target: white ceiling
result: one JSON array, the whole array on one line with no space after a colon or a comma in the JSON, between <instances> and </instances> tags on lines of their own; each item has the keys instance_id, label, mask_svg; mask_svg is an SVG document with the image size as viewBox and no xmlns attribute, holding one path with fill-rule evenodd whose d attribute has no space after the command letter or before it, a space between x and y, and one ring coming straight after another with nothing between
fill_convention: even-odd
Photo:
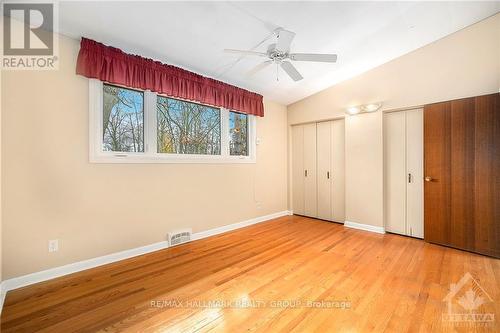
<instances>
[{"instance_id":1,"label":"white ceiling","mask_svg":"<svg viewBox=\"0 0 500 333\"><path fill-rule=\"evenodd\" d=\"M64 34L77 38L84 36L122 49L127 52L137 54L181 67L262 94L266 98L285 104L290 104L339 82L355 76L479 21L500 11L500 2L228 2L132 2L128 1L96 2L61 2L59 9L60 24L58 29ZM280 70L278 82L276 79L276 67L270 66L249 79L244 73L265 59L247 56L235 64L238 56L224 53L223 48L250 49L271 34L272 28L279 26L297 33L291 47L293 52L338 53L337 64L295 62L296 67L304 77L302 81L294 82ZM265 51L269 41L255 50Z\"/></svg>"}]
</instances>

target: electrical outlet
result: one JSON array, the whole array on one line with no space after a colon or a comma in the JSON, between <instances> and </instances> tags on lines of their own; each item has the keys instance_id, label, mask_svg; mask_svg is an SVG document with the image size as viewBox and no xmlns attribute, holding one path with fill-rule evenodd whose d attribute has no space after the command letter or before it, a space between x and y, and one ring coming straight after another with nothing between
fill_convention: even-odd
<instances>
[{"instance_id":1,"label":"electrical outlet","mask_svg":"<svg viewBox=\"0 0 500 333\"><path fill-rule=\"evenodd\" d=\"M56 240L49 240L48 243L48 252L55 252L59 250L58 239L54 239Z\"/></svg>"},{"instance_id":2,"label":"electrical outlet","mask_svg":"<svg viewBox=\"0 0 500 333\"><path fill-rule=\"evenodd\" d=\"M256 202L256 207L257 209L261 209L262 207L262 203L259 201Z\"/></svg>"}]
</instances>

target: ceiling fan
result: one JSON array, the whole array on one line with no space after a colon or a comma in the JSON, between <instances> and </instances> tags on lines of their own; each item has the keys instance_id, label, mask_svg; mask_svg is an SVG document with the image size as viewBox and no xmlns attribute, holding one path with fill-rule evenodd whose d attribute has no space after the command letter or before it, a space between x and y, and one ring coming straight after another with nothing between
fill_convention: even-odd
<instances>
[{"instance_id":1,"label":"ceiling fan","mask_svg":"<svg viewBox=\"0 0 500 333\"><path fill-rule=\"evenodd\" d=\"M333 63L337 61L337 54L324 54L302 53L290 53L290 46L296 33L278 27L275 31L277 42L269 45L266 52L259 52L251 50L247 50L225 49L224 51L228 53L233 53L243 55L266 57L270 59L259 64L247 73L250 76L260 71L273 63L280 66L294 81L299 81L303 79L303 77L289 60L294 61L301 61L322 62Z\"/></svg>"}]
</instances>

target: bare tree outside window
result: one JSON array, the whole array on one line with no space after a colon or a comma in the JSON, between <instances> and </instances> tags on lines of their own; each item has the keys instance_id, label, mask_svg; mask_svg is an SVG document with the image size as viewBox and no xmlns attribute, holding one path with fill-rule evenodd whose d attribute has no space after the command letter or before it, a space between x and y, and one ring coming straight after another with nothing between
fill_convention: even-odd
<instances>
[{"instance_id":1,"label":"bare tree outside window","mask_svg":"<svg viewBox=\"0 0 500 333\"><path fill-rule=\"evenodd\" d=\"M229 130L230 140L229 144L230 150L230 155L243 156L248 156L248 115L234 112L229 112Z\"/></svg>"},{"instance_id":2,"label":"bare tree outside window","mask_svg":"<svg viewBox=\"0 0 500 333\"><path fill-rule=\"evenodd\" d=\"M203 105L161 96L157 96L157 149L158 153L189 154L221 155L221 128L220 109Z\"/></svg>"},{"instance_id":3,"label":"bare tree outside window","mask_svg":"<svg viewBox=\"0 0 500 333\"><path fill-rule=\"evenodd\" d=\"M144 152L144 100L142 92L105 84L103 86L103 151L130 152Z\"/></svg>"}]
</instances>

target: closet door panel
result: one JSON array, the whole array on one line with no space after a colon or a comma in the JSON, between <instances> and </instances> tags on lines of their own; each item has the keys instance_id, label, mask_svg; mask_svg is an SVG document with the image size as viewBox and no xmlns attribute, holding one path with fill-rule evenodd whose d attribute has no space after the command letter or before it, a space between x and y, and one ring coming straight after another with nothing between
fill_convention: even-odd
<instances>
[{"instance_id":1,"label":"closet door panel","mask_svg":"<svg viewBox=\"0 0 500 333\"><path fill-rule=\"evenodd\" d=\"M312 217L317 217L317 165L316 160L317 156L316 151L316 123L313 124L308 124L304 125L304 168L306 172L304 191L304 215Z\"/></svg>"},{"instance_id":2,"label":"closet door panel","mask_svg":"<svg viewBox=\"0 0 500 333\"><path fill-rule=\"evenodd\" d=\"M463 249L474 250L474 177L475 173L474 148L475 137L474 124L475 123L474 98L451 101L451 156L450 179L451 194L450 229L450 245Z\"/></svg>"},{"instance_id":3,"label":"closet door panel","mask_svg":"<svg viewBox=\"0 0 500 333\"><path fill-rule=\"evenodd\" d=\"M295 214L304 215L304 185L305 187L304 178L304 128L301 124L297 126L292 126L292 205L293 213Z\"/></svg>"},{"instance_id":4,"label":"closet door panel","mask_svg":"<svg viewBox=\"0 0 500 333\"><path fill-rule=\"evenodd\" d=\"M406 202L407 208L406 212L407 220L407 234L414 237L423 238L424 233L423 226L424 222L423 211L423 184L424 180L423 169L423 109L406 111L406 161L407 173L411 176L407 183L407 198Z\"/></svg>"},{"instance_id":5,"label":"closet door panel","mask_svg":"<svg viewBox=\"0 0 500 333\"><path fill-rule=\"evenodd\" d=\"M425 176L432 178L425 182L425 239L428 241L493 256L500 258L500 183L500 93L463 99L426 106L424 112L425 164Z\"/></svg>"},{"instance_id":6,"label":"closet door panel","mask_svg":"<svg viewBox=\"0 0 500 333\"><path fill-rule=\"evenodd\" d=\"M500 93L490 95L475 97L475 164L476 168L475 179L475 251L500 258Z\"/></svg>"},{"instance_id":7,"label":"closet door panel","mask_svg":"<svg viewBox=\"0 0 500 333\"><path fill-rule=\"evenodd\" d=\"M326 220L332 220L332 201L331 168L332 146L332 121L324 122L317 123L317 181L318 205L317 203L318 210L317 214L318 218Z\"/></svg>"},{"instance_id":8,"label":"closet door panel","mask_svg":"<svg viewBox=\"0 0 500 333\"><path fill-rule=\"evenodd\" d=\"M384 139L385 169L385 227L387 231L402 234L406 234L406 182L407 178L405 160L406 160L405 143L405 112L394 112L385 114L385 132Z\"/></svg>"},{"instance_id":9,"label":"closet door panel","mask_svg":"<svg viewBox=\"0 0 500 333\"><path fill-rule=\"evenodd\" d=\"M451 210L451 176L451 102L445 102L425 106L424 111L424 177L426 177L424 184L424 226L425 230L424 239L427 241L440 244L449 245L451 228L450 222Z\"/></svg>"},{"instance_id":10,"label":"closet door panel","mask_svg":"<svg viewBox=\"0 0 500 333\"><path fill-rule=\"evenodd\" d=\"M333 221L344 223L345 219L345 123L344 119L332 121L332 168L331 172L332 194L332 206L333 210L332 215Z\"/></svg>"}]
</instances>

